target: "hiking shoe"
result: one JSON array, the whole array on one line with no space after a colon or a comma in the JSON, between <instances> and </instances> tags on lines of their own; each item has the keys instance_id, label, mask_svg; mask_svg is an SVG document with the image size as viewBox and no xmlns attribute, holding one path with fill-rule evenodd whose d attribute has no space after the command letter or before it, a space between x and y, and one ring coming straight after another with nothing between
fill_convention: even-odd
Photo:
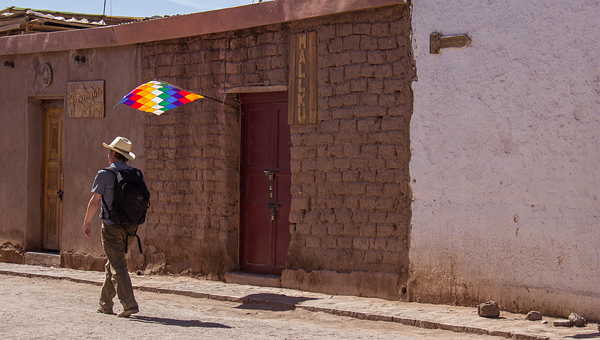
<instances>
[{"instance_id":1,"label":"hiking shoe","mask_svg":"<svg viewBox=\"0 0 600 340\"><path fill-rule=\"evenodd\" d=\"M135 308L132 308L125 310L117 315L117 317L123 317L127 318L131 316L133 314L135 314L139 312L139 310L137 307L133 307Z\"/></svg>"},{"instance_id":2,"label":"hiking shoe","mask_svg":"<svg viewBox=\"0 0 600 340\"><path fill-rule=\"evenodd\" d=\"M112 309L113 308L107 309L105 309L101 307L98 307L97 310L98 313L109 314L114 315L114 313Z\"/></svg>"}]
</instances>

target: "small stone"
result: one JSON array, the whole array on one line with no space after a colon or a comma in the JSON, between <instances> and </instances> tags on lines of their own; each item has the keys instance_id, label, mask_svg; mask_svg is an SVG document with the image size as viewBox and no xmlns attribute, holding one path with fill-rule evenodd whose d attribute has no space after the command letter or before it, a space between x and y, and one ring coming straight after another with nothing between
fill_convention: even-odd
<instances>
[{"instance_id":1,"label":"small stone","mask_svg":"<svg viewBox=\"0 0 600 340\"><path fill-rule=\"evenodd\" d=\"M537 321L542 320L542 314L538 311L531 311L526 315L526 319L532 321Z\"/></svg>"},{"instance_id":2,"label":"small stone","mask_svg":"<svg viewBox=\"0 0 600 340\"><path fill-rule=\"evenodd\" d=\"M553 323L555 327L571 327L572 325L570 320L557 320L559 321L554 321L554 323Z\"/></svg>"},{"instance_id":3,"label":"small stone","mask_svg":"<svg viewBox=\"0 0 600 340\"><path fill-rule=\"evenodd\" d=\"M584 327L588 324L587 323L586 319L574 312L569 315L569 320L573 326L580 327Z\"/></svg>"},{"instance_id":4,"label":"small stone","mask_svg":"<svg viewBox=\"0 0 600 340\"><path fill-rule=\"evenodd\" d=\"M500 311L497 302L493 301L489 301L478 305L477 312L480 317L496 318L500 316Z\"/></svg>"},{"instance_id":5,"label":"small stone","mask_svg":"<svg viewBox=\"0 0 600 340\"><path fill-rule=\"evenodd\" d=\"M546 324L549 322L545 320L543 320L542 319L541 324Z\"/></svg>"}]
</instances>

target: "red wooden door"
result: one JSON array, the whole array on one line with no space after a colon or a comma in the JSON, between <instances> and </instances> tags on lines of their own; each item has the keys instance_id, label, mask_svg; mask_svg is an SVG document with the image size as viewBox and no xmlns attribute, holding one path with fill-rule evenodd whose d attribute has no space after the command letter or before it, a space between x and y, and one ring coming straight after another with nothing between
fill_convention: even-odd
<instances>
[{"instance_id":1,"label":"red wooden door","mask_svg":"<svg viewBox=\"0 0 600 340\"><path fill-rule=\"evenodd\" d=\"M280 275L285 266L286 257L291 237L289 230L289 215L291 200L290 148L291 144L290 128L287 122L287 93L275 93L247 94L241 95L243 117L242 122L242 203L242 221L241 266L243 271L252 273Z\"/></svg>"}]
</instances>

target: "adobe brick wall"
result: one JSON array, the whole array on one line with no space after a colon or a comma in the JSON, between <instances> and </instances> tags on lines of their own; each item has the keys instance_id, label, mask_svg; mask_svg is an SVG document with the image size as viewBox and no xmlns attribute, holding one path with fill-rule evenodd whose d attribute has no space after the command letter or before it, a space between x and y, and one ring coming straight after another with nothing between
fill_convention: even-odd
<instances>
[{"instance_id":1,"label":"adobe brick wall","mask_svg":"<svg viewBox=\"0 0 600 340\"><path fill-rule=\"evenodd\" d=\"M287 269L282 279L289 286L332 293L345 293L396 298L407 278L410 223L410 196L408 164L410 159L409 126L412 109L412 93L410 85L413 77L410 34L410 17L407 7L395 6L374 10L340 15L320 21L318 26L318 116L320 123L316 125L292 126L292 203L290 221L295 227L287 261ZM375 278L385 281L382 287L362 290L358 287ZM292 31L311 30L303 21L292 26ZM355 275L332 275L332 272L351 273ZM362 274L361 278L353 278L358 271Z\"/></svg>"},{"instance_id":2,"label":"adobe brick wall","mask_svg":"<svg viewBox=\"0 0 600 340\"><path fill-rule=\"evenodd\" d=\"M207 95L222 98L224 89L266 82L272 85L288 85L288 55L290 34L317 30L318 48L318 124L292 126L292 206L290 216L293 233L283 279L290 286L296 285L315 290L322 288L303 286L304 274L324 272L321 278L331 277L332 273L386 273L394 292L405 280L408 268L410 197L408 163L410 158L409 125L412 108L411 82L414 75L410 39L410 20L408 7L400 5L286 23L214 35L145 44L142 49L144 79L159 78ZM149 270L183 271L191 267L191 273L212 273L219 276L238 267L240 122L239 112L215 102L200 100L158 117L148 117L146 121L147 177L154 198L143 238L148 249L144 264ZM238 99L229 94L228 100L233 103ZM375 295L394 296L396 292Z\"/></svg>"}]
</instances>

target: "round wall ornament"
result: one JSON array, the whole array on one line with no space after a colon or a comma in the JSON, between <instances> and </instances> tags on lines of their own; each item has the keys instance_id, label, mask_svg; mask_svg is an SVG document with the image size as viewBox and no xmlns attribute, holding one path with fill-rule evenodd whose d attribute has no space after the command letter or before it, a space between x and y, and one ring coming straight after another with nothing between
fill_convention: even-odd
<instances>
[{"instance_id":1,"label":"round wall ornament","mask_svg":"<svg viewBox=\"0 0 600 340\"><path fill-rule=\"evenodd\" d=\"M52 83L52 79L53 75L51 66L49 64L45 64L43 67L41 75L41 80L43 85L47 87Z\"/></svg>"}]
</instances>

